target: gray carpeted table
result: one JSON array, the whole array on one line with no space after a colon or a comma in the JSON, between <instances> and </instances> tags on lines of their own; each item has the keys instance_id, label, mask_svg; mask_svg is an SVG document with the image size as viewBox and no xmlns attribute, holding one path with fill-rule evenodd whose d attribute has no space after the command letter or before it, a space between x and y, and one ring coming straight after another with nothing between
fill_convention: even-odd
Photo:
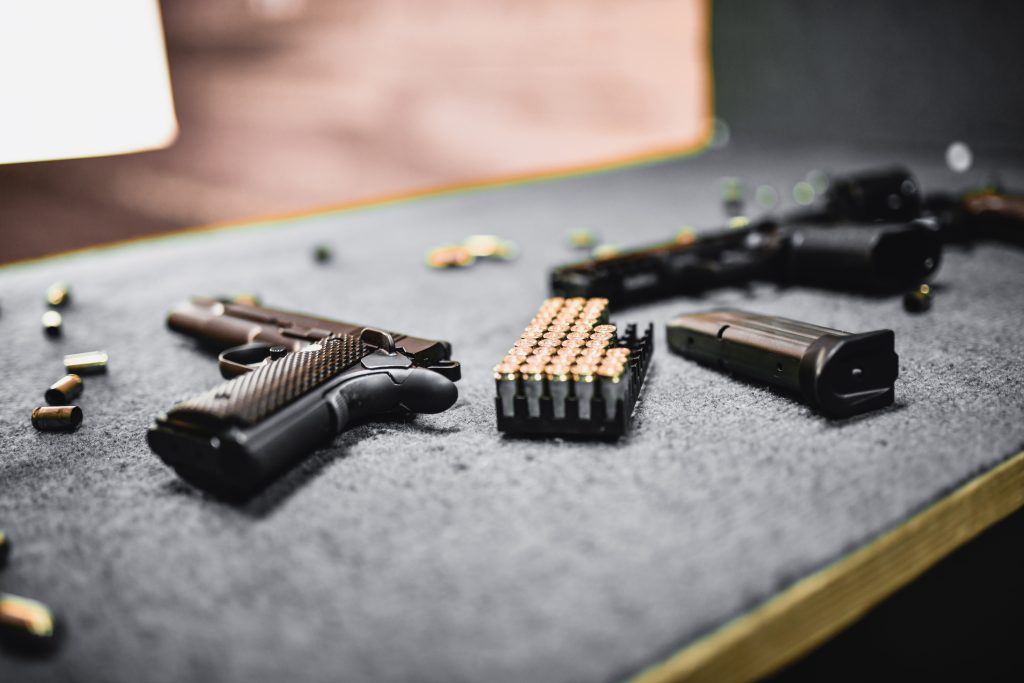
<instances>
[{"instance_id":1,"label":"gray carpeted table","mask_svg":"<svg viewBox=\"0 0 1024 683\"><path fill-rule=\"evenodd\" d=\"M926 187L957 186L983 176L955 177L940 166L941 156L842 150L779 150L744 154L733 150L602 174L456 194L144 242L0 269L0 333L5 343L0 401L0 522L17 544L0 590L37 597L59 608L69 629L64 647L50 659L27 660L0 653L2 680L105 681L586 681L624 678L714 629L902 521L1022 448L1024 380L1020 327L1024 301L1024 252L994 245L946 252L933 313L913 318L897 301L765 286L635 308L615 316L620 321L656 322L659 347L630 439L618 444L506 441L494 429L491 369L545 296L547 268L574 256L563 244L567 229L589 227L613 243L661 239L687 224L709 226L721 221L714 181L724 174L787 188L813 166L844 170L902 158L918 172ZM214 359L163 327L166 309L191 294L258 291L268 304L451 340L464 368L459 401L447 414L357 427L248 505L235 509L185 487L148 451L143 434L155 413L219 380ZM666 352L663 324L676 313L729 304L848 330L894 328L902 364L896 406L869 416L830 422L787 398L694 365ZM61 374L61 354L97 348L110 351L109 375L87 379L82 429L71 435L36 432L28 420L45 387ZM432 272L422 264L425 249L477 232L494 232L519 241L523 257L512 265L484 263L463 272ZM56 278L72 281L75 297L60 341L45 340L39 326L43 289ZM312 262L311 248L322 241L335 245L336 259L323 267ZM1001 163L1003 181L1020 187L1024 168Z\"/></svg>"}]
</instances>

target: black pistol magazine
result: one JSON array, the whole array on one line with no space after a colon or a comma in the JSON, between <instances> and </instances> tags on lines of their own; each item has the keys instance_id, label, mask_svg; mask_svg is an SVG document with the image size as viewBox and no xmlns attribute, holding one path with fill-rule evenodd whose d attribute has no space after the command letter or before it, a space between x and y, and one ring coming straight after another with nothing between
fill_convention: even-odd
<instances>
[{"instance_id":1,"label":"black pistol magazine","mask_svg":"<svg viewBox=\"0 0 1024 683\"><path fill-rule=\"evenodd\" d=\"M894 349L895 337L891 329L854 334L784 318L734 310L715 310L708 312L679 316L669 322L667 328L668 344L673 351L693 360L795 393L811 406L830 416L845 417L887 406L894 401L894 383L898 376L898 357Z\"/></svg>"}]
</instances>

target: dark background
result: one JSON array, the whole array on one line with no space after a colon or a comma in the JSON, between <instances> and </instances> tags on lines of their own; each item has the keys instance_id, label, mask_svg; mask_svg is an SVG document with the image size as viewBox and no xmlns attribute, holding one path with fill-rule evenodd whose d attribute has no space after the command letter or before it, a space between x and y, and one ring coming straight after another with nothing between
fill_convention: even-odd
<instances>
[{"instance_id":1,"label":"dark background","mask_svg":"<svg viewBox=\"0 0 1024 683\"><path fill-rule=\"evenodd\" d=\"M1024 564L1021 542L1024 537L1024 514L1020 510L964 546L870 612L864 618L799 661L769 679L778 683L808 681L916 679L1006 680L1020 677L1019 648L1024 608L1020 585Z\"/></svg>"},{"instance_id":2,"label":"dark background","mask_svg":"<svg viewBox=\"0 0 1024 683\"><path fill-rule=\"evenodd\" d=\"M773 2L715 1L712 28L717 115L730 125L732 144L745 148L861 143L868 147L920 148L940 156L953 140L967 142L976 160L998 177L999 160L1019 160L1024 154L1024 4L997 0L967 3L953 0L848 2L837 0L777 0ZM1024 513L1018 512L964 547L892 597L851 628L772 679L781 682L963 676L974 680L1004 677L1006 671L1021 671L1016 649L1024 629L1024 595L1019 578L1024 567Z\"/></svg>"},{"instance_id":3,"label":"dark background","mask_svg":"<svg viewBox=\"0 0 1024 683\"><path fill-rule=\"evenodd\" d=\"M861 142L869 145L944 149L951 140L963 140L977 151L1004 154L1024 152L1024 51L1020 34L1024 23L1024 5L1008 0L985 0L974 2L905 0L858 2L835 0L778 0L752 3L739 0L718 0L713 3L712 37L717 113L730 124L736 144L823 144Z\"/></svg>"}]
</instances>

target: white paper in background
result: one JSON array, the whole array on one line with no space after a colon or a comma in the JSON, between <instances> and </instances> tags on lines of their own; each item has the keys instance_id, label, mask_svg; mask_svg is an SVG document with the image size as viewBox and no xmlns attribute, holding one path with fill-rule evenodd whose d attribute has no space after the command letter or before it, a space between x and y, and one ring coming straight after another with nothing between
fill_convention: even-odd
<instances>
[{"instance_id":1,"label":"white paper in background","mask_svg":"<svg viewBox=\"0 0 1024 683\"><path fill-rule=\"evenodd\" d=\"M0 163L108 155L162 148L173 142L178 130L174 111L158 0L0 0Z\"/></svg>"}]
</instances>

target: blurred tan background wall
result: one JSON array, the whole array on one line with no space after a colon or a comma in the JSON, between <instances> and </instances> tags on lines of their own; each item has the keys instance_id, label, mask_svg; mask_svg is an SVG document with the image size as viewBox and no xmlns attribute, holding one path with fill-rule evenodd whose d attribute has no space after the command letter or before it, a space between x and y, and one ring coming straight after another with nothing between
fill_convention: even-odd
<instances>
[{"instance_id":1,"label":"blurred tan background wall","mask_svg":"<svg viewBox=\"0 0 1024 683\"><path fill-rule=\"evenodd\" d=\"M0 262L167 230L295 210L447 184L593 164L644 153L698 147L708 132L711 102L707 39L709 14L706 0L175 0L162 3L170 66L181 131L178 143L163 151L119 157L0 166Z\"/></svg>"}]
</instances>

